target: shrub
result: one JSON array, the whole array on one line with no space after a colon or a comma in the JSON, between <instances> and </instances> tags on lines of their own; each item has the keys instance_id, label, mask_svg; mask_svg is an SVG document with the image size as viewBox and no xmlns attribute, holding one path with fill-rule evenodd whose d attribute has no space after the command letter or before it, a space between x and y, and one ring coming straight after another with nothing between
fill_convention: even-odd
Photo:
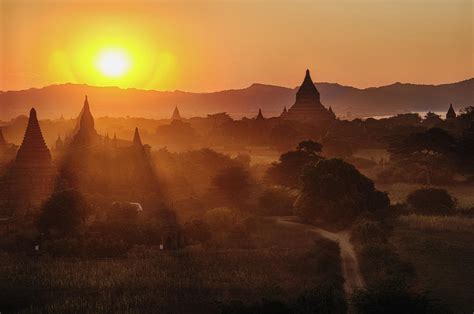
<instances>
[{"instance_id":1,"label":"shrub","mask_svg":"<svg viewBox=\"0 0 474 314\"><path fill-rule=\"evenodd\" d=\"M47 233L54 232L64 236L64 235L73 234L77 232L79 228L85 221L90 210L90 208L82 194L74 190L64 190L53 194L44 204L38 220L38 226L40 230Z\"/></svg>"},{"instance_id":2,"label":"shrub","mask_svg":"<svg viewBox=\"0 0 474 314\"><path fill-rule=\"evenodd\" d=\"M410 291L407 286L396 280L386 280L367 286L365 289L361 289L354 292L351 298L351 303L356 313L371 314L376 314L380 313L389 314L409 313L413 314L432 313L443 313L441 307L436 303L428 298L426 294Z\"/></svg>"},{"instance_id":3,"label":"shrub","mask_svg":"<svg viewBox=\"0 0 474 314\"><path fill-rule=\"evenodd\" d=\"M456 205L456 201L445 189L431 188L423 188L415 191L408 195L406 202L413 208L415 212L425 214L448 214L453 211Z\"/></svg>"},{"instance_id":4,"label":"shrub","mask_svg":"<svg viewBox=\"0 0 474 314\"><path fill-rule=\"evenodd\" d=\"M235 214L234 214L233 210L227 207L219 207L208 210L204 215L204 221L210 226L211 230L219 230L217 231L229 230L234 224L236 220Z\"/></svg>"},{"instance_id":5,"label":"shrub","mask_svg":"<svg viewBox=\"0 0 474 314\"><path fill-rule=\"evenodd\" d=\"M344 227L353 222L360 214L368 211L373 212L384 210L389 206L389 200L387 194L376 190L372 181L360 173L354 166L339 159L327 159L319 161L316 165L310 165L306 166L301 177L302 186L302 190L295 203L295 213L305 220L318 220L324 223L335 224L339 224L340 227Z\"/></svg>"},{"instance_id":6,"label":"shrub","mask_svg":"<svg viewBox=\"0 0 474 314\"><path fill-rule=\"evenodd\" d=\"M383 243L387 242L388 232L386 228L384 229L380 222L378 222L366 219L361 219L352 227L351 232L351 241L360 243L364 244L369 243Z\"/></svg>"},{"instance_id":7,"label":"shrub","mask_svg":"<svg viewBox=\"0 0 474 314\"><path fill-rule=\"evenodd\" d=\"M286 189L280 188L271 188L264 191L259 198L259 213L265 215L291 215L293 210L293 204L295 199Z\"/></svg>"}]
</instances>

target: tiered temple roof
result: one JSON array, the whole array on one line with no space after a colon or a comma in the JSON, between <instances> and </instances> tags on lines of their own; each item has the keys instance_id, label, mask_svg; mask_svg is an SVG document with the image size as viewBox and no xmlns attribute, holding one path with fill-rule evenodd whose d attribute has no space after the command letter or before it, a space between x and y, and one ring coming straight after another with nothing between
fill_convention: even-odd
<instances>
[{"instance_id":1,"label":"tiered temple roof","mask_svg":"<svg viewBox=\"0 0 474 314\"><path fill-rule=\"evenodd\" d=\"M296 100L293 106L290 108L285 116L288 119L306 122L321 122L331 120L333 118L326 108L322 104L320 100L320 95L311 78L309 70L306 70L306 74L304 80L296 94Z\"/></svg>"},{"instance_id":2,"label":"tiered temple roof","mask_svg":"<svg viewBox=\"0 0 474 314\"><path fill-rule=\"evenodd\" d=\"M8 186L10 197L7 203L9 203L14 215L19 216L27 214L30 209L37 208L50 194L53 186L54 172L51 161L51 155L49 150L45 143L37 118L36 111L32 107L23 141L17 153L15 162L14 162L11 175L8 181Z\"/></svg>"},{"instance_id":3,"label":"tiered temple roof","mask_svg":"<svg viewBox=\"0 0 474 314\"><path fill-rule=\"evenodd\" d=\"M30 112L29 120L23 141L17 153L15 167L21 167L32 168L44 166L49 167L51 164L51 154L45 143L37 118L36 110L33 107Z\"/></svg>"},{"instance_id":4,"label":"tiered temple roof","mask_svg":"<svg viewBox=\"0 0 474 314\"><path fill-rule=\"evenodd\" d=\"M95 142L100 138L96 131L94 125L94 119L91 113L87 95L85 95L84 105L78 118L78 125L76 126L77 130L75 135L73 139L73 143L78 144L90 144Z\"/></svg>"}]
</instances>

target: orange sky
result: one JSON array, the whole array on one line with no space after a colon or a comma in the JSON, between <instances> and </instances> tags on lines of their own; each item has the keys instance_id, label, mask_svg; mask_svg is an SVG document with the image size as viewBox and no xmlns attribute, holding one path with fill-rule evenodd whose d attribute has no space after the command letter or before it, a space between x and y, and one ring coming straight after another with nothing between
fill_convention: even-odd
<instances>
[{"instance_id":1,"label":"orange sky","mask_svg":"<svg viewBox=\"0 0 474 314\"><path fill-rule=\"evenodd\" d=\"M245 87L254 82L291 86L299 84L307 67L311 69L314 80L332 82L359 87L383 85L398 81L420 83L442 83L462 80L474 76L473 24L474 16L474 1L447 0L353 1L205 1L83 1L0 0L0 90L15 90L67 82L167 90L208 91ZM110 79L102 76L93 62L101 49L120 48L130 55L132 66L130 72L119 78Z\"/></svg>"}]
</instances>

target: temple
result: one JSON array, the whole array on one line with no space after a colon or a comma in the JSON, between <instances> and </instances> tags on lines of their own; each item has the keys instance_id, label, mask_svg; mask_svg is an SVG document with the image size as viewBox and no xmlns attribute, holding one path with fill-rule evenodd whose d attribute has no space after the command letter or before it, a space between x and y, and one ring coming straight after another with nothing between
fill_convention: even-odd
<instances>
[{"instance_id":1,"label":"temple","mask_svg":"<svg viewBox=\"0 0 474 314\"><path fill-rule=\"evenodd\" d=\"M173 112L171 120L180 120L182 119L179 111L178 107L176 106Z\"/></svg>"},{"instance_id":2,"label":"temple","mask_svg":"<svg viewBox=\"0 0 474 314\"><path fill-rule=\"evenodd\" d=\"M446 114L446 118L447 120L456 118L456 114L452 105L451 103L450 106Z\"/></svg>"},{"instance_id":3,"label":"temple","mask_svg":"<svg viewBox=\"0 0 474 314\"><path fill-rule=\"evenodd\" d=\"M263 117L262 111L260 108L259 111L256 117L256 121L261 121L265 120L264 115Z\"/></svg>"},{"instance_id":4,"label":"temple","mask_svg":"<svg viewBox=\"0 0 474 314\"><path fill-rule=\"evenodd\" d=\"M37 118L36 111L32 107L23 141L17 153L15 161L12 167L12 175L10 179L10 184L11 192L15 195L15 199L22 204L15 203L14 207L16 215L26 214L32 208L38 207L50 194L52 188L54 171L52 165L50 152L45 143Z\"/></svg>"},{"instance_id":5,"label":"temple","mask_svg":"<svg viewBox=\"0 0 474 314\"><path fill-rule=\"evenodd\" d=\"M293 120L301 122L316 123L326 122L334 119L330 112L323 106L320 100L320 95L311 78L309 70L306 70L306 74L304 80L296 94L296 100L294 104L288 111L284 118L289 120Z\"/></svg>"},{"instance_id":6,"label":"temple","mask_svg":"<svg viewBox=\"0 0 474 314\"><path fill-rule=\"evenodd\" d=\"M87 95L85 97L84 104L83 108L78 118L78 124L76 125L76 129L75 134L72 140L74 144L84 145L88 145L96 143L100 138L95 129L94 124L94 119L91 113Z\"/></svg>"},{"instance_id":7,"label":"temple","mask_svg":"<svg viewBox=\"0 0 474 314\"><path fill-rule=\"evenodd\" d=\"M133 139L133 146L142 147L143 147L143 146L138 129L136 126Z\"/></svg>"}]
</instances>

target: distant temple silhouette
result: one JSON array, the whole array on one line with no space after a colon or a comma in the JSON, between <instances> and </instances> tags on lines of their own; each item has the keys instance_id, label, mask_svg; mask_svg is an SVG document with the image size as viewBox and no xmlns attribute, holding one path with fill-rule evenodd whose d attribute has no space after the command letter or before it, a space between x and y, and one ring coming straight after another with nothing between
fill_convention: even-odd
<instances>
[{"instance_id":1,"label":"distant temple silhouette","mask_svg":"<svg viewBox=\"0 0 474 314\"><path fill-rule=\"evenodd\" d=\"M302 84L296 94L296 100L293 106L288 109L286 114L284 110L281 118L303 122L315 123L328 122L335 118L322 104L320 100L320 95L311 78L309 70L306 70L306 74Z\"/></svg>"},{"instance_id":2,"label":"distant temple silhouette","mask_svg":"<svg viewBox=\"0 0 474 314\"><path fill-rule=\"evenodd\" d=\"M180 120L182 119L178 108L176 105L172 115L171 120Z\"/></svg>"},{"instance_id":3,"label":"distant temple silhouette","mask_svg":"<svg viewBox=\"0 0 474 314\"><path fill-rule=\"evenodd\" d=\"M451 103L450 106L446 114L446 118L447 120L456 118L456 114L452 105Z\"/></svg>"},{"instance_id":4,"label":"distant temple silhouette","mask_svg":"<svg viewBox=\"0 0 474 314\"><path fill-rule=\"evenodd\" d=\"M20 215L28 211L30 208L38 206L50 195L53 183L54 173L50 151L46 145L37 118L36 111L33 107L30 112L28 123L22 143L17 153L12 169L9 185L10 191L15 198L13 208L16 210L14 215Z\"/></svg>"},{"instance_id":5,"label":"distant temple silhouette","mask_svg":"<svg viewBox=\"0 0 474 314\"><path fill-rule=\"evenodd\" d=\"M78 118L78 123L76 126L76 130L71 143L78 145L88 145L96 143L100 138L94 126L94 119L90 111L90 108L87 96L86 94L84 102L84 105Z\"/></svg>"},{"instance_id":6,"label":"distant temple silhouette","mask_svg":"<svg viewBox=\"0 0 474 314\"><path fill-rule=\"evenodd\" d=\"M264 115L263 117L262 111L260 108L259 111L256 117L256 121L261 121L265 120Z\"/></svg>"}]
</instances>

